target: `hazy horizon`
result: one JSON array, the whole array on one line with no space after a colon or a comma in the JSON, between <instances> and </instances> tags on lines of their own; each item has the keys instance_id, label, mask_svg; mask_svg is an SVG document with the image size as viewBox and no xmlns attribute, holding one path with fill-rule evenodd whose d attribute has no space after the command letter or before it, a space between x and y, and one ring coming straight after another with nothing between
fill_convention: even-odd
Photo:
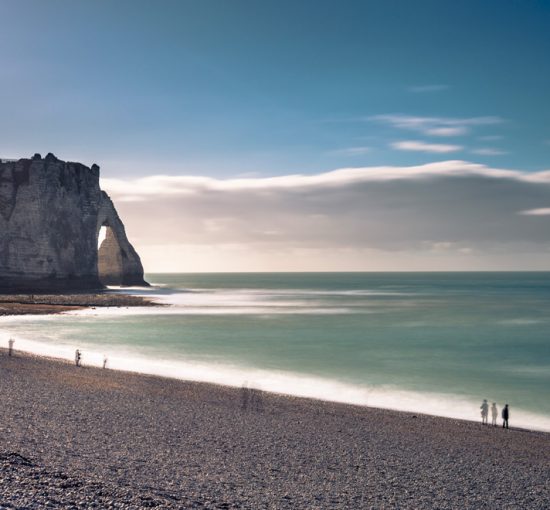
<instances>
[{"instance_id":1,"label":"hazy horizon","mask_svg":"<svg viewBox=\"0 0 550 510\"><path fill-rule=\"evenodd\" d=\"M308 274L306 273L314 274L335 273L333 274L376 273L385 273L381 271L238 271L228 271L224 272L218 271L206 271L202 272L184 271L172 273L170 272L147 272L146 275L160 275L183 274L232 274L236 273L249 274L275 274L279 273L284 274ZM393 271L384 271L388 273L439 273L443 274L448 273L528 273L548 273L548 270L527 270L507 271L487 270L469 271L465 270L449 271L406 271L397 270Z\"/></svg>"}]
</instances>

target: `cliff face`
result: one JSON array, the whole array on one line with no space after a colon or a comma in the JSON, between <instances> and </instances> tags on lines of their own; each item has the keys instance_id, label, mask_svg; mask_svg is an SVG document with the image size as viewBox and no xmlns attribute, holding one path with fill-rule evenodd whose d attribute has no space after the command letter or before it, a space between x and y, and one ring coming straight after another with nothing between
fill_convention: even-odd
<instances>
[{"instance_id":1,"label":"cliff face","mask_svg":"<svg viewBox=\"0 0 550 510\"><path fill-rule=\"evenodd\" d=\"M110 199L99 187L99 168L96 164L89 168L79 163L62 162L50 154L43 159L37 154L31 159L0 162L0 291L85 290L101 288L102 282L127 285L146 285L143 276L143 269L139 257L127 239L124 227ZM108 249L98 251L98 234L102 226L107 226L109 240ZM110 261L118 258L122 261L115 267Z\"/></svg>"}]
</instances>

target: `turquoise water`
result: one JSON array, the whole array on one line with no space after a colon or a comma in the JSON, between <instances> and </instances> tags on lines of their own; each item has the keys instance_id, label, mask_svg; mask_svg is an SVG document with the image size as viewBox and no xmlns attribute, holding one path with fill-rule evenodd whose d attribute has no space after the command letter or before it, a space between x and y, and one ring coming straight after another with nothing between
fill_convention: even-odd
<instances>
[{"instance_id":1,"label":"turquoise water","mask_svg":"<svg viewBox=\"0 0 550 510\"><path fill-rule=\"evenodd\" d=\"M112 360L113 368L133 368L143 371L237 385L247 383L264 389L345 401L476 419L481 399L510 404L516 424L550 430L550 273L323 273L249 274L151 274L147 279L157 287L135 292L157 298L171 305L162 309L94 311L78 315L0 321L1 333L37 351L36 343L70 357L73 347L81 347L91 363L99 363L98 356L104 353Z\"/></svg>"}]
</instances>

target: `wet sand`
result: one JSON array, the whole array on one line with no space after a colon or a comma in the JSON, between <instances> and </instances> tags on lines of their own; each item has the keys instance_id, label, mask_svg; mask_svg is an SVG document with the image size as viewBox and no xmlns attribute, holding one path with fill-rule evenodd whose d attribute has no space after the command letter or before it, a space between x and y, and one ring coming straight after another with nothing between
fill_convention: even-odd
<instances>
[{"instance_id":1,"label":"wet sand","mask_svg":"<svg viewBox=\"0 0 550 510\"><path fill-rule=\"evenodd\" d=\"M0 388L3 404L0 409L0 508L217 508L353 509L366 508L518 508L541 509L550 507L550 434L488 427L469 422L261 393L247 394L238 389L93 368L77 368L65 362L19 354L11 358L0 350Z\"/></svg>"}]
</instances>

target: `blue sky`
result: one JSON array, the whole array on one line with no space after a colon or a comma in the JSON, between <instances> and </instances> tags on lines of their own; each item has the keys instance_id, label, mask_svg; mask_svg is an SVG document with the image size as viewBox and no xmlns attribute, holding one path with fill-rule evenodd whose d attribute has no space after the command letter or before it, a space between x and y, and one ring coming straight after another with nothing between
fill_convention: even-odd
<instances>
[{"instance_id":1,"label":"blue sky","mask_svg":"<svg viewBox=\"0 0 550 510\"><path fill-rule=\"evenodd\" d=\"M18 158L51 151L62 159L102 165L102 185L114 199L147 271L408 270L550 270L550 1L476 0L393 1L257 0L0 0L0 158Z\"/></svg>"},{"instance_id":2,"label":"blue sky","mask_svg":"<svg viewBox=\"0 0 550 510\"><path fill-rule=\"evenodd\" d=\"M307 174L351 166L410 165L450 159L473 161L497 167L532 171L550 168L550 1L304 1L180 0L142 1L1 0L0 44L0 154L4 157L24 157L36 151L56 153L61 158L101 163L104 177L193 174L213 176Z\"/></svg>"}]
</instances>

